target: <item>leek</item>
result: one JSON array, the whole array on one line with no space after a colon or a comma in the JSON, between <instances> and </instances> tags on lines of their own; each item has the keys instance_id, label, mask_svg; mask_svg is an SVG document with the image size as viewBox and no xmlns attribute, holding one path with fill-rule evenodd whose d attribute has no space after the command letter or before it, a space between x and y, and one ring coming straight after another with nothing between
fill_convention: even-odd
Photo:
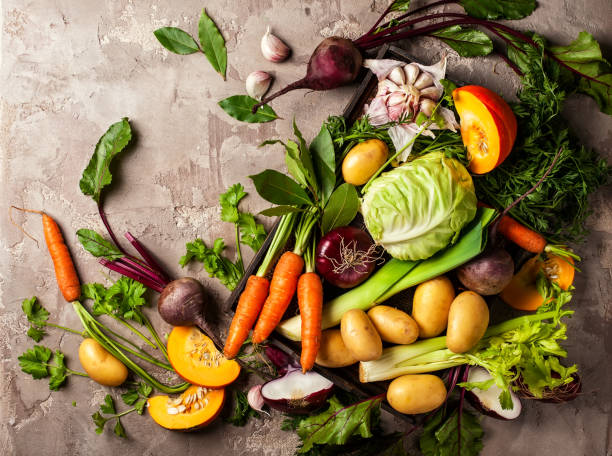
<instances>
[{"instance_id":1,"label":"leek","mask_svg":"<svg viewBox=\"0 0 612 456\"><path fill-rule=\"evenodd\" d=\"M486 229L496 213L493 209L479 208L474 220L467 226L458 242L441 252L426 260L414 261L404 261L393 259L389 261L369 279L361 285L345 293L330 301L324 306L322 314L322 330L338 325L344 313L351 309L357 308L365 311L377 304L383 302L395 294L420 283L445 273L463 264L481 253L485 247L487 235ZM301 319L299 314L280 323L276 330L285 337L291 340L297 341L301 340Z\"/></svg>"}]
</instances>

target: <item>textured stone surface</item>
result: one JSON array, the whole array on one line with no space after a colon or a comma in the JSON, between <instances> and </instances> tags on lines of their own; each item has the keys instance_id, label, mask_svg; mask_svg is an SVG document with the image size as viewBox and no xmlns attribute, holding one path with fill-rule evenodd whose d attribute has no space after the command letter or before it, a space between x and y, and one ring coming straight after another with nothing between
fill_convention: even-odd
<instances>
[{"instance_id":1,"label":"textured stone surface","mask_svg":"<svg viewBox=\"0 0 612 456\"><path fill-rule=\"evenodd\" d=\"M5 214L9 204L44 210L57 219L71 247L82 281L105 281L104 270L78 246L74 232L80 227L102 228L93 202L78 192L78 181L99 136L113 121L129 116L138 139L122 160L106 202L108 217L118 233L129 230L151 247L174 275L184 274L176 264L185 242L201 235L207 242L219 236L232 239L232 226L219 222L218 193L238 180L252 191L247 175L266 167L283 168L282 155L274 148L257 149L263 138L290 136L290 121L294 116L306 135L312 137L327 115L339 113L354 89L346 88L329 93L292 93L273 104L284 120L264 125L239 124L224 114L215 103L220 99L243 91L243 81L252 70L270 70L277 78L274 88L302 76L304 63L320 37L335 34L358 36L386 5L381 1L211 0L205 5L228 39L228 82L223 82L202 55L178 56L166 52L156 41L151 31L165 25L177 25L195 34L201 2L157 0L146 2L129 0L37 1L2 0L1 35L0 209ZM33 343L25 336L26 326L19 307L22 300L36 294L57 323L78 328L77 317L58 292L46 249L26 238L3 216L0 220L0 451L1 455L128 454L291 455L295 449L296 436L279 430L279 417L255 421L242 430L219 421L200 433L187 435L162 431L149 418L129 415L123 421L130 438L122 441L111 434L96 435L90 417L108 390L82 378L70 379L68 387L50 395L45 381L35 381L19 371L16 357ZM580 365L584 381L584 395L566 406L527 404L522 419L507 423L485 418L485 455L610 455L610 354L612 350L610 298L612 291L612 209L609 185L593 198L592 234L578 250L585 260L576 283L576 315L570 323L569 357ZM612 5L609 0L541 0L538 11L517 26L534 29L563 44L585 28L601 42L608 57L612 56ZM612 152L612 119L598 112L592 100L581 97L569 102L566 111L583 139L610 159ZM511 96L518 83L496 58L464 60L450 52L449 72L452 77L487 85ZM294 49L291 60L279 65L268 64L259 53L259 40L268 23ZM66 352L68 365L78 369L78 337L50 330L43 344ZM405 44L412 53L428 62L436 61L444 47L428 39ZM195 267L186 271L203 279L219 303L229 294ZM40 218L18 214L16 220L41 239ZM253 195L244 204L254 212L267 205ZM162 333L170 329L156 319Z\"/></svg>"}]
</instances>

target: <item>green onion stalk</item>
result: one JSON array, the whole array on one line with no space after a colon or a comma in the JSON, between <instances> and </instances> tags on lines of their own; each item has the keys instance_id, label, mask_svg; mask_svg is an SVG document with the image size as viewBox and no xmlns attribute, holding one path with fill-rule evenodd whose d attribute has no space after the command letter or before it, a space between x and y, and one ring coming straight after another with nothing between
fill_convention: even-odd
<instances>
[{"instance_id":1,"label":"green onion stalk","mask_svg":"<svg viewBox=\"0 0 612 456\"><path fill-rule=\"evenodd\" d=\"M170 386L160 382L141 367L125 354L124 350L132 354L168 370L173 370L171 366L149 357L145 357L112 339L103 331L107 328L96 320L79 301L74 301L72 304L81 322L87 333L112 355L123 363L129 369L137 375L141 377L146 383L162 392L170 394L179 393L186 390L191 384L185 382Z\"/></svg>"}]
</instances>

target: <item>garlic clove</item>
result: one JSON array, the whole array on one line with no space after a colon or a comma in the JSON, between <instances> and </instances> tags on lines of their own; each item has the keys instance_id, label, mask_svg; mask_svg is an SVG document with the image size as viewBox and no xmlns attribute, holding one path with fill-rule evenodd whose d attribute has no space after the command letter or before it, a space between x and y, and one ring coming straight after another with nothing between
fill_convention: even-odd
<instances>
[{"instance_id":1,"label":"garlic clove","mask_svg":"<svg viewBox=\"0 0 612 456\"><path fill-rule=\"evenodd\" d=\"M398 91L396 92L391 93L387 99L387 106L393 106L404 103L406 99L406 95L404 92Z\"/></svg>"},{"instance_id":2,"label":"garlic clove","mask_svg":"<svg viewBox=\"0 0 612 456\"><path fill-rule=\"evenodd\" d=\"M279 38L274 35L270 32L270 27L267 27L266 33L264 35L261 40L261 50L263 55L266 60L277 63L285 60L289 56L290 48Z\"/></svg>"},{"instance_id":3,"label":"garlic clove","mask_svg":"<svg viewBox=\"0 0 612 456\"><path fill-rule=\"evenodd\" d=\"M247 395L247 400L251 408L259 412L263 412L264 400L261 391L263 385L259 384L251 387Z\"/></svg>"},{"instance_id":4,"label":"garlic clove","mask_svg":"<svg viewBox=\"0 0 612 456\"><path fill-rule=\"evenodd\" d=\"M419 67L415 64L411 63L406 65L403 67L406 78L406 83L410 85L414 84L414 83L419 75L420 71Z\"/></svg>"},{"instance_id":5,"label":"garlic clove","mask_svg":"<svg viewBox=\"0 0 612 456\"><path fill-rule=\"evenodd\" d=\"M388 79L381 80L378 85L377 96L381 95L385 95L399 90L399 88L397 84L396 84L392 81Z\"/></svg>"},{"instance_id":6,"label":"garlic clove","mask_svg":"<svg viewBox=\"0 0 612 456\"><path fill-rule=\"evenodd\" d=\"M272 81L272 77L269 73L262 71L256 71L249 74L245 82L247 94L253 98L260 100L263 97L270 87Z\"/></svg>"},{"instance_id":7,"label":"garlic clove","mask_svg":"<svg viewBox=\"0 0 612 456\"><path fill-rule=\"evenodd\" d=\"M420 93L421 98L427 98L433 100L438 100L442 94L442 90L438 88L435 86L430 86L421 90Z\"/></svg>"},{"instance_id":8,"label":"garlic clove","mask_svg":"<svg viewBox=\"0 0 612 456\"><path fill-rule=\"evenodd\" d=\"M436 104L432 99L428 98L423 98L420 102L420 112L421 112L428 117L430 117L431 116L436 105Z\"/></svg>"},{"instance_id":9,"label":"garlic clove","mask_svg":"<svg viewBox=\"0 0 612 456\"><path fill-rule=\"evenodd\" d=\"M393 121L396 121L400 119L404 114L409 115L411 111L409 106L408 105L400 104L396 104L398 105L388 106L388 114L389 118Z\"/></svg>"},{"instance_id":10,"label":"garlic clove","mask_svg":"<svg viewBox=\"0 0 612 456\"><path fill-rule=\"evenodd\" d=\"M396 84L399 85L403 85L405 82L405 76L404 72L401 67L395 67L387 77L388 79L392 81Z\"/></svg>"},{"instance_id":11,"label":"garlic clove","mask_svg":"<svg viewBox=\"0 0 612 456\"><path fill-rule=\"evenodd\" d=\"M430 74L425 72L421 72L416 80L413 85L418 89L420 90L433 85L433 80Z\"/></svg>"}]
</instances>

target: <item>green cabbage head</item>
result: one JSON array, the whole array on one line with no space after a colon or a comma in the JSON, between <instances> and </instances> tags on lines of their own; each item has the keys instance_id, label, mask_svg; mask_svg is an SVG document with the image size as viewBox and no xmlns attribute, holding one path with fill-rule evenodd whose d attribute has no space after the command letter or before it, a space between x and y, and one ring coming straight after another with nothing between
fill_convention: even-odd
<instances>
[{"instance_id":1,"label":"green cabbage head","mask_svg":"<svg viewBox=\"0 0 612 456\"><path fill-rule=\"evenodd\" d=\"M381 175L372 182L362 200L361 209L367 228L375 241L384 247L391 256L403 260L416 260L428 258L448 245L456 241L462 228L474 218L477 208L475 191L471 176L459 161L447 157L441 152L432 152Z\"/></svg>"}]
</instances>

